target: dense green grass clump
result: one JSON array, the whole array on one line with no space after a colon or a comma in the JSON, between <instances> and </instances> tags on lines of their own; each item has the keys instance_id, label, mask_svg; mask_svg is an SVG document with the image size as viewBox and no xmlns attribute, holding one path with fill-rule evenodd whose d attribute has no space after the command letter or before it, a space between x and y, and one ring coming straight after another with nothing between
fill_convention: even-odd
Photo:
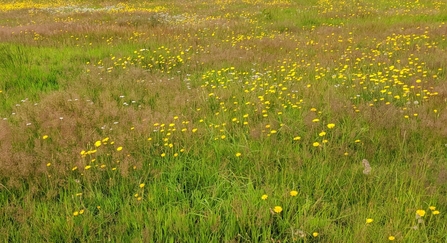
<instances>
[{"instance_id":1,"label":"dense green grass clump","mask_svg":"<svg viewBox=\"0 0 447 243\"><path fill-rule=\"evenodd\" d=\"M447 5L441 1L286 1L229 0L225 1L141 1L137 3L117 2L3 1L0 5L0 220L0 240L7 242L312 242L447 242L446 207L447 203L446 122L446 17Z\"/></svg>"}]
</instances>

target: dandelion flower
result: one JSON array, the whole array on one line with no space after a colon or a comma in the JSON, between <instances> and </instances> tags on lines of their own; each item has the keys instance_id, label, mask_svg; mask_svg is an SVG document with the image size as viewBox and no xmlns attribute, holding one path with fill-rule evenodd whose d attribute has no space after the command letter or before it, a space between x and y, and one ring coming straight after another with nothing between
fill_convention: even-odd
<instances>
[{"instance_id":1,"label":"dandelion flower","mask_svg":"<svg viewBox=\"0 0 447 243\"><path fill-rule=\"evenodd\" d=\"M120 151L124 148L120 146L121 147L119 147L115 150Z\"/></svg>"},{"instance_id":2,"label":"dandelion flower","mask_svg":"<svg viewBox=\"0 0 447 243\"><path fill-rule=\"evenodd\" d=\"M83 208L82 210L79 211L79 214L83 214L84 212Z\"/></svg>"},{"instance_id":3,"label":"dandelion flower","mask_svg":"<svg viewBox=\"0 0 447 243\"><path fill-rule=\"evenodd\" d=\"M101 145L101 140L100 142L99 140L95 142L94 145L96 147L102 146Z\"/></svg>"},{"instance_id":4,"label":"dandelion flower","mask_svg":"<svg viewBox=\"0 0 447 243\"><path fill-rule=\"evenodd\" d=\"M426 213L426 211L424 210L417 210L416 213L419 217L424 217Z\"/></svg>"},{"instance_id":5,"label":"dandelion flower","mask_svg":"<svg viewBox=\"0 0 447 243\"><path fill-rule=\"evenodd\" d=\"M48 138L50 136L46 135L43 135L42 138L44 140Z\"/></svg>"},{"instance_id":6,"label":"dandelion flower","mask_svg":"<svg viewBox=\"0 0 447 243\"><path fill-rule=\"evenodd\" d=\"M290 196L294 197L298 195L298 191L294 190L293 190L291 191L290 192Z\"/></svg>"},{"instance_id":7,"label":"dandelion flower","mask_svg":"<svg viewBox=\"0 0 447 243\"><path fill-rule=\"evenodd\" d=\"M268 195L267 194L263 194L261 197L262 200L266 200L268 197Z\"/></svg>"},{"instance_id":8,"label":"dandelion flower","mask_svg":"<svg viewBox=\"0 0 447 243\"><path fill-rule=\"evenodd\" d=\"M299 136L297 136L292 139L295 141L297 141L301 139L301 137Z\"/></svg>"},{"instance_id":9,"label":"dandelion flower","mask_svg":"<svg viewBox=\"0 0 447 243\"><path fill-rule=\"evenodd\" d=\"M46 166L49 167L51 166L51 163L47 163Z\"/></svg>"},{"instance_id":10,"label":"dandelion flower","mask_svg":"<svg viewBox=\"0 0 447 243\"><path fill-rule=\"evenodd\" d=\"M166 155L167 154L163 153L162 152L161 157L165 157Z\"/></svg>"},{"instance_id":11,"label":"dandelion flower","mask_svg":"<svg viewBox=\"0 0 447 243\"><path fill-rule=\"evenodd\" d=\"M281 213L283 210L284 209L280 206L275 206L273 209L274 212L277 213Z\"/></svg>"},{"instance_id":12,"label":"dandelion flower","mask_svg":"<svg viewBox=\"0 0 447 243\"><path fill-rule=\"evenodd\" d=\"M391 236L388 237L389 242L390 241L394 241L395 239L395 237L391 235Z\"/></svg>"},{"instance_id":13,"label":"dandelion flower","mask_svg":"<svg viewBox=\"0 0 447 243\"><path fill-rule=\"evenodd\" d=\"M313 237L318 237L319 233L318 232L314 232L312 233Z\"/></svg>"},{"instance_id":14,"label":"dandelion flower","mask_svg":"<svg viewBox=\"0 0 447 243\"><path fill-rule=\"evenodd\" d=\"M327 126L330 130L331 129L335 127L335 124L334 123L331 123L327 124Z\"/></svg>"},{"instance_id":15,"label":"dandelion flower","mask_svg":"<svg viewBox=\"0 0 447 243\"><path fill-rule=\"evenodd\" d=\"M320 121L317 117L316 119L313 119L312 122L316 123Z\"/></svg>"},{"instance_id":16,"label":"dandelion flower","mask_svg":"<svg viewBox=\"0 0 447 243\"><path fill-rule=\"evenodd\" d=\"M77 212L76 210L74 213L73 211L73 216L78 216L79 214L78 210Z\"/></svg>"},{"instance_id":17,"label":"dandelion flower","mask_svg":"<svg viewBox=\"0 0 447 243\"><path fill-rule=\"evenodd\" d=\"M85 165L85 170L87 170L91 168L90 164L89 166L88 164L86 167Z\"/></svg>"},{"instance_id":18,"label":"dandelion flower","mask_svg":"<svg viewBox=\"0 0 447 243\"><path fill-rule=\"evenodd\" d=\"M431 206L428 208L432 211L436 210L436 207L435 206Z\"/></svg>"},{"instance_id":19,"label":"dandelion flower","mask_svg":"<svg viewBox=\"0 0 447 243\"><path fill-rule=\"evenodd\" d=\"M145 184L143 183L142 182L139 186L140 188L144 188Z\"/></svg>"},{"instance_id":20,"label":"dandelion flower","mask_svg":"<svg viewBox=\"0 0 447 243\"><path fill-rule=\"evenodd\" d=\"M374 220L371 218L367 218L366 221L367 224L369 224L373 222Z\"/></svg>"},{"instance_id":21,"label":"dandelion flower","mask_svg":"<svg viewBox=\"0 0 447 243\"><path fill-rule=\"evenodd\" d=\"M320 135L321 137L326 135L326 132L323 131L319 133L319 137Z\"/></svg>"},{"instance_id":22,"label":"dandelion flower","mask_svg":"<svg viewBox=\"0 0 447 243\"><path fill-rule=\"evenodd\" d=\"M315 142L314 141L313 146L316 147L320 146L320 143L319 142Z\"/></svg>"},{"instance_id":23,"label":"dandelion flower","mask_svg":"<svg viewBox=\"0 0 447 243\"><path fill-rule=\"evenodd\" d=\"M441 211L436 210L432 211L432 213L433 215L437 215L441 213L439 212Z\"/></svg>"},{"instance_id":24,"label":"dandelion flower","mask_svg":"<svg viewBox=\"0 0 447 243\"><path fill-rule=\"evenodd\" d=\"M240 157L242 154L239 152L238 151L235 155L236 157Z\"/></svg>"}]
</instances>

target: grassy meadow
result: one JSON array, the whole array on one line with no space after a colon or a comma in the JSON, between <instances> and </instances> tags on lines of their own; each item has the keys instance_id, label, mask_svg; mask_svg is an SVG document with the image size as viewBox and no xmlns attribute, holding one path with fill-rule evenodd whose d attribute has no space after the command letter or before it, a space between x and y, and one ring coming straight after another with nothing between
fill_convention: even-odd
<instances>
[{"instance_id":1,"label":"grassy meadow","mask_svg":"<svg viewBox=\"0 0 447 243\"><path fill-rule=\"evenodd\" d=\"M443 0L146 0L139 1L29 0L0 0L0 226L0 242L408 242L447 242L447 3Z\"/></svg>"}]
</instances>

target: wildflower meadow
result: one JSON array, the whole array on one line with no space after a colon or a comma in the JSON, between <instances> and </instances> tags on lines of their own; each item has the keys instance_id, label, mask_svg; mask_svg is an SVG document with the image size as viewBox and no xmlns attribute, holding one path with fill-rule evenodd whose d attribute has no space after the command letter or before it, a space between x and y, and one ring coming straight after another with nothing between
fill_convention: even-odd
<instances>
[{"instance_id":1,"label":"wildflower meadow","mask_svg":"<svg viewBox=\"0 0 447 243\"><path fill-rule=\"evenodd\" d=\"M431 242L447 242L447 2L440 0L176 0L107 1L62 0L0 0L0 225L0 242Z\"/></svg>"}]
</instances>

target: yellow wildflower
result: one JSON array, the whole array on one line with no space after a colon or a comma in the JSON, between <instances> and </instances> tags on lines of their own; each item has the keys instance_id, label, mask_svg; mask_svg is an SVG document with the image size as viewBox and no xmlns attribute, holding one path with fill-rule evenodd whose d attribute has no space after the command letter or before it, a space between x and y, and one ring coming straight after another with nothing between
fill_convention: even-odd
<instances>
[{"instance_id":1,"label":"yellow wildflower","mask_svg":"<svg viewBox=\"0 0 447 243\"><path fill-rule=\"evenodd\" d=\"M95 142L94 145L96 147L102 146L101 145L101 140L100 142L99 140Z\"/></svg>"},{"instance_id":2,"label":"yellow wildflower","mask_svg":"<svg viewBox=\"0 0 447 243\"><path fill-rule=\"evenodd\" d=\"M273 209L274 212L277 213L281 213L283 210L284 209L280 206L275 206Z\"/></svg>"},{"instance_id":3,"label":"yellow wildflower","mask_svg":"<svg viewBox=\"0 0 447 243\"><path fill-rule=\"evenodd\" d=\"M425 210L417 210L416 213L418 216L423 217L425 216L426 212Z\"/></svg>"}]
</instances>

